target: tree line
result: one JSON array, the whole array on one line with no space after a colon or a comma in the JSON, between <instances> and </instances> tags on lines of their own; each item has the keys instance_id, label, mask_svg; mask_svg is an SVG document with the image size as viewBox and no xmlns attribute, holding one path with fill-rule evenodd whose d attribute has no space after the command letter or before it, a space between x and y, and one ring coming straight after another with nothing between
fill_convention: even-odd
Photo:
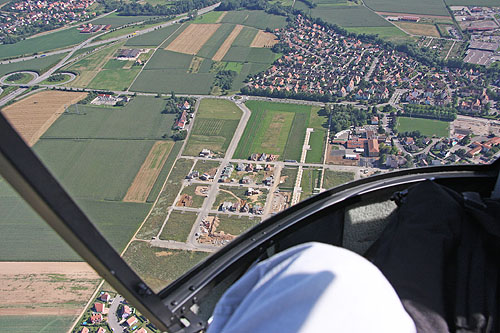
<instances>
[{"instance_id":1,"label":"tree line","mask_svg":"<svg viewBox=\"0 0 500 333\"><path fill-rule=\"evenodd\" d=\"M457 113L455 109L447 107L433 106L422 105L414 104L407 104L403 107L405 112L398 111L398 116L423 118L443 120L446 121L452 121L456 119L456 115Z\"/></svg>"}]
</instances>

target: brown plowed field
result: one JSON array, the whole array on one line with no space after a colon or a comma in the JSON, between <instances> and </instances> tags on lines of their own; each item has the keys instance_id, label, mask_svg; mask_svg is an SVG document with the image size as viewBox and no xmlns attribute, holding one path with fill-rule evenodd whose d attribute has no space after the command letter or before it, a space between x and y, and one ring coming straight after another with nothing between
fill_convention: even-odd
<instances>
[{"instance_id":1,"label":"brown plowed field","mask_svg":"<svg viewBox=\"0 0 500 333\"><path fill-rule=\"evenodd\" d=\"M174 40L164 49L171 51L195 55L203 46L206 42L215 32L220 26L220 24L191 24Z\"/></svg>"},{"instance_id":2,"label":"brown plowed field","mask_svg":"<svg viewBox=\"0 0 500 333\"><path fill-rule=\"evenodd\" d=\"M145 202L147 199L152 188L155 183L158 176L174 144L172 141L157 141L153 146L128 190L123 200L126 202Z\"/></svg>"},{"instance_id":3,"label":"brown plowed field","mask_svg":"<svg viewBox=\"0 0 500 333\"><path fill-rule=\"evenodd\" d=\"M65 108L73 104L87 96L86 92L44 91L30 96L22 100L4 108L2 111L5 116L29 146L32 147L45 132L57 119L65 110Z\"/></svg>"},{"instance_id":4,"label":"brown plowed field","mask_svg":"<svg viewBox=\"0 0 500 333\"><path fill-rule=\"evenodd\" d=\"M83 307L94 291L100 279L98 275L87 263L79 262L0 262L0 302L3 306L0 310L0 315L31 315L35 316L48 315L76 315L80 313Z\"/></svg>"},{"instance_id":5,"label":"brown plowed field","mask_svg":"<svg viewBox=\"0 0 500 333\"><path fill-rule=\"evenodd\" d=\"M214 56L213 56L212 60L217 61L221 61L231 46L233 42L240 32L244 26L240 25L236 25L233 30L220 47Z\"/></svg>"},{"instance_id":6,"label":"brown plowed field","mask_svg":"<svg viewBox=\"0 0 500 333\"><path fill-rule=\"evenodd\" d=\"M260 30L259 30L257 34L254 38L250 46L251 47L261 47L259 48L266 47L271 47L275 45L278 41L277 37L274 34Z\"/></svg>"}]
</instances>

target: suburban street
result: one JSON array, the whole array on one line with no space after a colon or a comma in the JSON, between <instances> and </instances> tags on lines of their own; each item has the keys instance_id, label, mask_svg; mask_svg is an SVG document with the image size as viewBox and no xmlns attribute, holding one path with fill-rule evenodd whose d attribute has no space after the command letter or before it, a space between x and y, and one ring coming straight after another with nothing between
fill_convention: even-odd
<instances>
[{"instance_id":1,"label":"suburban street","mask_svg":"<svg viewBox=\"0 0 500 333\"><path fill-rule=\"evenodd\" d=\"M122 333L126 331L123 328L119 323L120 321L117 315L118 308L120 304L124 301L124 299L121 295L117 294L117 295L113 300L109 308L108 317L108 323L110 327L114 333Z\"/></svg>"}]
</instances>

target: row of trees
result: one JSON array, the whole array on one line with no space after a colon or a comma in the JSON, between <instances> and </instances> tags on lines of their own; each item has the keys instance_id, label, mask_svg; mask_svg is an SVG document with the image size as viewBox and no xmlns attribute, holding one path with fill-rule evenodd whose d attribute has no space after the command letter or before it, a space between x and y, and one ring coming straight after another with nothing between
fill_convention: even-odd
<instances>
[{"instance_id":1,"label":"row of trees","mask_svg":"<svg viewBox=\"0 0 500 333\"><path fill-rule=\"evenodd\" d=\"M158 4L154 6L148 3L142 5L136 2L119 3L117 8L120 15L134 16L141 15L159 15L163 16L176 15L183 13L191 12L214 4L218 1L215 0L179 0L170 5L164 4ZM117 6L116 1L105 1L109 3L109 9L113 8Z\"/></svg>"},{"instance_id":2,"label":"row of trees","mask_svg":"<svg viewBox=\"0 0 500 333\"><path fill-rule=\"evenodd\" d=\"M446 121L452 121L456 119L456 110L448 107L430 106L414 104L407 104L403 107L405 112L398 111L398 116L412 117L443 120Z\"/></svg>"}]
</instances>

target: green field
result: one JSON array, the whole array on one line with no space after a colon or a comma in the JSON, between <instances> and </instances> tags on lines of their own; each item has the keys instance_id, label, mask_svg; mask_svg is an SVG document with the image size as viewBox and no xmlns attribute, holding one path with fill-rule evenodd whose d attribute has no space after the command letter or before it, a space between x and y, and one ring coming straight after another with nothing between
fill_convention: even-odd
<instances>
[{"instance_id":1,"label":"green field","mask_svg":"<svg viewBox=\"0 0 500 333\"><path fill-rule=\"evenodd\" d=\"M124 258L134 270L148 285L152 289L157 292L172 282L204 259L210 254L204 252L200 252L166 249L152 247L147 243L140 241L134 241L124 254Z\"/></svg>"},{"instance_id":2,"label":"green field","mask_svg":"<svg viewBox=\"0 0 500 333\"><path fill-rule=\"evenodd\" d=\"M182 71L186 73L194 56L190 55L171 51L169 51L162 49L158 49L153 56L148 62L144 69L147 70L170 69L178 69L180 73Z\"/></svg>"},{"instance_id":3,"label":"green field","mask_svg":"<svg viewBox=\"0 0 500 333\"><path fill-rule=\"evenodd\" d=\"M315 188L319 188L320 184L321 170L317 169L310 169L304 168L302 176L301 185L302 191L300 201L304 200L312 196L313 196L313 192Z\"/></svg>"},{"instance_id":4,"label":"green field","mask_svg":"<svg viewBox=\"0 0 500 333\"><path fill-rule=\"evenodd\" d=\"M247 159L252 153L264 153L280 155L280 160L299 160L301 155L307 126L316 128L320 131L325 129L317 124L322 122L314 118L311 123L311 113L318 112L318 108L314 108L302 105L277 103L257 101L249 101L245 104L253 111L241 139L235 152L235 158ZM312 160L317 161L322 158L317 150L318 149L322 151L317 145L312 153Z\"/></svg>"},{"instance_id":5,"label":"green field","mask_svg":"<svg viewBox=\"0 0 500 333\"><path fill-rule=\"evenodd\" d=\"M243 28L231 45L236 46L249 47L254 39L258 32L258 29L253 28L249 27L243 27Z\"/></svg>"},{"instance_id":6,"label":"green field","mask_svg":"<svg viewBox=\"0 0 500 333\"><path fill-rule=\"evenodd\" d=\"M174 166L166 183L165 189L161 192L157 203L154 207L146 221L139 231L136 238L148 240L157 235L167 215L169 207L174 204L174 201L181 188L182 182L189 172L194 163L193 160L187 159L178 159Z\"/></svg>"},{"instance_id":7,"label":"green field","mask_svg":"<svg viewBox=\"0 0 500 333\"><path fill-rule=\"evenodd\" d=\"M66 54L59 54L55 55L49 56L24 61L7 64L0 65L0 77L1 77L9 73L20 71L34 71L38 73L42 73L46 71L52 67L63 58Z\"/></svg>"},{"instance_id":8,"label":"green field","mask_svg":"<svg viewBox=\"0 0 500 333\"><path fill-rule=\"evenodd\" d=\"M199 24L203 24L216 23L219 18L222 14L224 12L218 11L213 11L205 14L196 18L193 22L194 23Z\"/></svg>"},{"instance_id":9,"label":"green field","mask_svg":"<svg viewBox=\"0 0 500 333\"><path fill-rule=\"evenodd\" d=\"M140 92L167 93L174 91L177 93L196 94L202 94L206 95L210 94L211 88L214 78L214 74L204 73L200 73L192 74L180 71L177 69L159 69L155 70L143 70L131 87L130 90Z\"/></svg>"},{"instance_id":10,"label":"green field","mask_svg":"<svg viewBox=\"0 0 500 333\"><path fill-rule=\"evenodd\" d=\"M66 333L71 327L72 323L75 318L71 316L58 316L55 315L51 316L0 316L0 326L3 332L18 332L59 333Z\"/></svg>"},{"instance_id":11,"label":"green field","mask_svg":"<svg viewBox=\"0 0 500 333\"><path fill-rule=\"evenodd\" d=\"M88 86L88 88L97 89L102 89L114 91L126 91L140 71L140 68L134 67L136 68L128 69L102 70L97 74Z\"/></svg>"},{"instance_id":12,"label":"green field","mask_svg":"<svg viewBox=\"0 0 500 333\"><path fill-rule=\"evenodd\" d=\"M325 189L329 189L349 182L353 180L354 180L354 173L350 172L332 171L334 170L325 169L322 188L323 187Z\"/></svg>"},{"instance_id":13,"label":"green field","mask_svg":"<svg viewBox=\"0 0 500 333\"><path fill-rule=\"evenodd\" d=\"M365 0L364 2L366 6L375 11L388 12L392 12L414 14L423 14L432 15L449 16L449 13L445 6L444 1L428 0L421 0L417 1L407 0Z\"/></svg>"},{"instance_id":14,"label":"green field","mask_svg":"<svg viewBox=\"0 0 500 333\"><path fill-rule=\"evenodd\" d=\"M203 99L200 104L195 120L194 127L184 150L184 154L188 156L197 156L204 147L220 154L224 154L228 147L239 122L242 113L240 109L232 102L226 100L210 99Z\"/></svg>"},{"instance_id":15,"label":"green field","mask_svg":"<svg viewBox=\"0 0 500 333\"><path fill-rule=\"evenodd\" d=\"M79 115L74 107L70 108L70 114L64 113L59 118L34 147L34 151L80 206L89 217L117 250L121 252L151 208L151 203L130 203L121 201L153 145L166 131L170 131L175 115L161 114L165 104L165 100L152 97L137 96L126 107L101 107L79 106ZM33 260L37 261L50 260L80 260L29 208L19 197L4 184L0 188L0 209L1 223L5 226L4 231L0 236L0 260ZM154 201L182 144L176 142L148 198L149 202ZM31 245L27 247L20 240L27 241Z\"/></svg>"},{"instance_id":16,"label":"green field","mask_svg":"<svg viewBox=\"0 0 500 333\"><path fill-rule=\"evenodd\" d=\"M0 234L0 261L80 261L81 259L7 184L4 180L0 180L0 201L1 223L4 231ZM97 227L117 250L121 251L133 234L151 206L150 204L125 203L121 202L84 200L76 198L77 203Z\"/></svg>"},{"instance_id":17,"label":"green field","mask_svg":"<svg viewBox=\"0 0 500 333\"><path fill-rule=\"evenodd\" d=\"M406 33L394 26L386 26L382 27L349 27L345 29L349 32L352 32L357 34L361 34L378 35L379 38L391 40L396 42L401 41L408 41L410 38Z\"/></svg>"},{"instance_id":18,"label":"green field","mask_svg":"<svg viewBox=\"0 0 500 333\"><path fill-rule=\"evenodd\" d=\"M159 238L165 240L170 240L182 242L186 242L192 227L195 222L197 217L197 213L193 212L187 212L183 211L173 210L171 213Z\"/></svg>"},{"instance_id":19,"label":"green field","mask_svg":"<svg viewBox=\"0 0 500 333\"><path fill-rule=\"evenodd\" d=\"M237 11L230 11L222 18L221 23L228 23L239 24L264 30L264 29L268 28L272 30L286 26L286 18L283 16L278 16L266 13L260 10L253 11L245 10L241 10Z\"/></svg>"},{"instance_id":20,"label":"green field","mask_svg":"<svg viewBox=\"0 0 500 333\"><path fill-rule=\"evenodd\" d=\"M260 218L254 217L251 218L246 216L227 215L223 214L218 214L219 222L220 223L216 231L218 232L223 231L227 234L231 234L232 235L237 236L241 234L256 225L260 223Z\"/></svg>"},{"instance_id":21,"label":"green field","mask_svg":"<svg viewBox=\"0 0 500 333\"><path fill-rule=\"evenodd\" d=\"M176 115L172 114L161 114L166 102L162 99L144 96L136 96L124 107L106 107L83 105L78 105L78 110L80 114L76 114L76 106L69 107L69 113L62 114L50 129L41 137L44 139L54 138L77 139L87 138L96 139L138 139L161 140L163 135L171 136L171 128L175 120Z\"/></svg>"},{"instance_id":22,"label":"green field","mask_svg":"<svg viewBox=\"0 0 500 333\"><path fill-rule=\"evenodd\" d=\"M397 129L399 133L414 131L418 130L423 136L428 136L449 137L449 122L442 121L429 119L415 118L401 117L397 117Z\"/></svg>"},{"instance_id":23,"label":"green field","mask_svg":"<svg viewBox=\"0 0 500 333\"><path fill-rule=\"evenodd\" d=\"M81 42L91 37L87 34L82 34L75 28L71 28L33 38L23 40L13 44L4 44L0 45L0 58L14 57L24 55L30 55L36 53L40 54L46 51L70 46Z\"/></svg>"},{"instance_id":24,"label":"green field","mask_svg":"<svg viewBox=\"0 0 500 333\"><path fill-rule=\"evenodd\" d=\"M180 24L175 24L159 29L157 29L151 32L128 39L125 45L134 47L137 46L155 46L155 47L159 45L166 39L176 31L180 26Z\"/></svg>"},{"instance_id":25,"label":"green field","mask_svg":"<svg viewBox=\"0 0 500 333\"><path fill-rule=\"evenodd\" d=\"M310 11L313 17L318 17L329 23L336 24L343 27L391 27L392 25L374 12L363 6L319 5Z\"/></svg>"},{"instance_id":26,"label":"green field","mask_svg":"<svg viewBox=\"0 0 500 333\"><path fill-rule=\"evenodd\" d=\"M177 156L181 149L183 145L184 141L177 141L172 148L156 181L150 193L146 202L150 203L155 201L158 196L167 177L176 160Z\"/></svg>"},{"instance_id":27,"label":"green field","mask_svg":"<svg viewBox=\"0 0 500 333\"><path fill-rule=\"evenodd\" d=\"M205 58L212 58L226 39L233 30L235 26L234 24L223 24L212 35L198 52L196 55Z\"/></svg>"}]
</instances>

